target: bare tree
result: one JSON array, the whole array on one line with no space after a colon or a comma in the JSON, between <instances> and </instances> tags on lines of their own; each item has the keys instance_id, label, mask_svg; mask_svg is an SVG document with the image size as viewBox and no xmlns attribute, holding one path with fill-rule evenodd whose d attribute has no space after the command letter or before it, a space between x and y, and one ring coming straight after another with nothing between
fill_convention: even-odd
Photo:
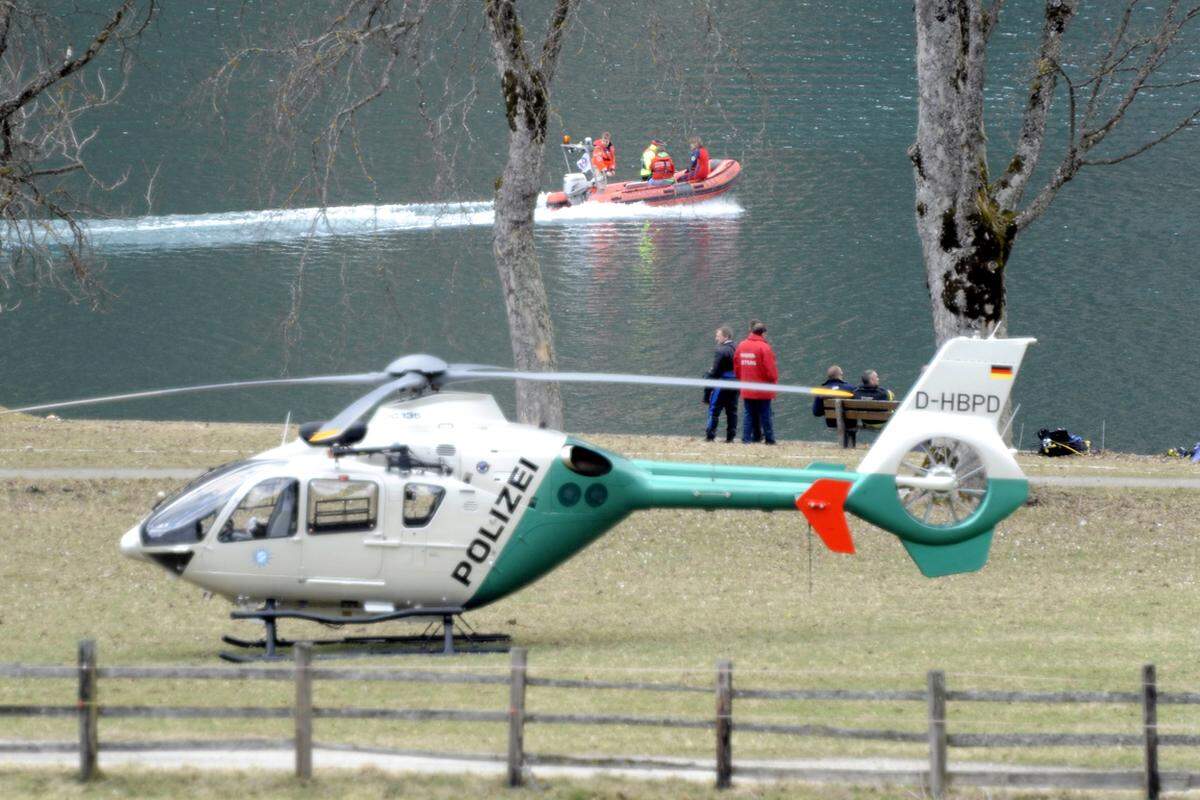
<instances>
[{"instance_id":1,"label":"bare tree","mask_svg":"<svg viewBox=\"0 0 1200 800\"><path fill-rule=\"evenodd\" d=\"M1164 102L1168 95L1200 84L1200 77L1167 75L1168 54L1190 28L1200 6L1184 7L1179 0L1169 0L1155 8L1139 8L1141 0L1125 0L1112 29L1078 60L1085 67L1068 69L1063 56L1064 38L1078 11L1079 0L1044 0L1040 38L1014 152L996 177L990 175L984 121L984 86L989 38L999 23L1005 0L992 0L985 9L982 0L915 0L919 96L917 137L909 152L916 178L916 223L922 246L937 342L959 334L1003 332L1006 320L1005 271L1016 237L1046 212L1062 187L1084 168L1119 163L1141 154L1196 124L1200 111L1194 95L1183 95L1187 109L1162 132L1143 134L1137 143L1115 150L1104 147L1138 101ZM1030 188L1047 143L1048 124L1060 81L1065 85L1067 138L1061 158L1041 186ZM1127 130L1125 140L1137 134Z\"/></svg>"},{"instance_id":2,"label":"bare tree","mask_svg":"<svg viewBox=\"0 0 1200 800\"><path fill-rule=\"evenodd\" d=\"M536 55L528 51L514 0L484 0L495 61L501 77L508 127L508 159L496 188L493 248L500 275L516 362L518 369L553 370L556 362L549 306L537 259L533 235L534 213L540 186L549 113L550 91L572 5L572 0L556 0L541 47ZM517 404L522 420L563 428L563 409L558 384L517 382Z\"/></svg>"},{"instance_id":3,"label":"bare tree","mask_svg":"<svg viewBox=\"0 0 1200 800\"><path fill-rule=\"evenodd\" d=\"M233 50L205 87L219 116L234 82L261 68L274 81L269 104L264 104L259 132L265 135L266 150L282 158L260 160L268 185L289 174L294 181L281 201L288 204L309 196L323 209L353 166L374 190L371 162L360 139L360 121L366 109L402 83L415 90L416 100L405 112L417 116L430 142L434 166L433 194L446 199L460 189L459 158L477 145L470 115L481 93L496 90L507 126L507 151L503 171L495 181L493 251L504 299L514 361L522 369L554 370L557 363L549 304L534 245L534 214L542 178L547 131L555 114L550 93L571 26L581 28L580 48L603 52L608 18L652 20L646 48L654 62L666 66L677 89L708 105L727 61L743 76L747 73L734 42L724 39L714 0L682 1L698 30L686 40L704 55L704 69L690 74L682 64L685 48L657 16L661 10L629 3L627 10L600 3L586 8L601 23L590 30L578 0L547 0L536 7L544 10L545 26L531 24L530 13L516 0L328 0L303 15L287 14L286 4L269 16L271 28L242 25L247 41ZM517 382L517 410L520 421L562 427L562 401L557 384ZM285 323L285 339L298 322L304 268L302 263L293 287L292 314ZM484 62L499 75L495 82L479 76ZM726 111L713 101L713 110L724 119Z\"/></svg>"},{"instance_id":4,"label":"bare tree","mask_svg":"<svg viewBox=\"0 0 1200 800\"><path fill-rule=\"evenodd\" d=\"M155 15L155 0L126 0L99 17L95 31L82 42L71 42L67 17L49 12L44 5L23 0L0 0L0 249L0 286L7 290L15 284L59 287L73 298L98 302L102 295L86 232L77 217L87 206L86 195L93 190L110 191L125 181L127 174L107 181L88 168L88 148L99 138L99 128L85 128L88 113L117 101L124 91L132 62L131 45ZM119 67L116 78L105 78L103 71L88 68L102 52L115 50Z\"/></svg>"},{"instance_id":5,"label":"bare tree","mask_svg":"<svg viewBox=\"0 0 1200 800\"><path fill-rule=\"evenodd\" d=\"M358 135L359 114L400 80L414 81L419 93L418 111L434 144L439 179L453 183L455 151L460 139L445 134L454 127L471 139L466 117L477 95L473 62L456 74L455 65L436 64L438 42L451 54L467 49L460 40L486 24L509 125L508 156L504 171L496 184L493 248L506 309L515 364L524 369L553 370L556 366L550 310L534 247L533 221L542 170L553 77L575 0L555 0L543 42L531 53L515 0L482 0L482 16L461 0L436 4L430 0L333 0L315 18L315 31L288 31L286 43L275 46L250 45L233 53L208 85L221 98L240 69L253 60L275 60L281 77L269 111L273 150L297 159L305 156L311 160L292 196L307 189L324 208L347 151L351 152L365 179L374 184ZM524 422L559 427L563 424L562 400L556 384L521 383L517 386L518 416ZM443 79L435 101L430 101L424 84L438 80ZM309 148L299 149L293 144L302 132L308 132ZM295 289L293 306L298 305L299 291ZM295 159L284 167L298 168Z\"/></svg>"}]
</instances>

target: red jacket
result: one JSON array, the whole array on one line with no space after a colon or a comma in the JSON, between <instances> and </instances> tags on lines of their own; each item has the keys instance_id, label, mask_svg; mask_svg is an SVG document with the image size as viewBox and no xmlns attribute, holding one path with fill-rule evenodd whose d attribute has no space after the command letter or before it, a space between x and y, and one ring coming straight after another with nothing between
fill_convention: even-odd
<instances>
[{"instance_id":1,"label":"red jacket","mask_svg":"<svg viewBox=\"0 0 1200 800\"><path fill-rule=\"evenodd\" d=\"M751 333L737 346L734 356L734 369L737 380L751 382L778 383L778 373L775 355L770 345L762 335ZM743 399L760 400L773 400L776 394L772 392L751 390L741 390Z\"/></svg>"},{"instance_id":2,"label":"red jacket","mask_svg":"<svg viewBox=\"0 0 1200 800\"><path fill-rule=\"evenodd\" d=\"M708 152L706 148L702 146L692 151L691 158L691 163L681 181L703 181L709 176L710 170L710 165Z\"/></svg>"}]
</instances>

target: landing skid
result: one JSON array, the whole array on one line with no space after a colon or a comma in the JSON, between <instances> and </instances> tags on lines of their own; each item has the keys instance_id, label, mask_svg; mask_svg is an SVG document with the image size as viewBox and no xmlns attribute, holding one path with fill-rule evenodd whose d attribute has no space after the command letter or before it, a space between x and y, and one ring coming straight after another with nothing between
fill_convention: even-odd
<instances>
[{"instance_id":1,"label":"landing skid","mask_svg":"<svg viewBox=\"0 0 1200 800\"><path fill-rule=\"evenodd\" d=\"M441 622L431 622L421 634L401 636L353 636L330 639L306 640L316 648L313 659L361 658L400 655L446 656L460 654L509 652L512 638L506 634L485 634L474 631L458 614L450 613L442 616ZM218 654L221 659L235 663L292 660L291 649L297 641L279 638L277 634L277 617L282 616L308 616L277 612L269 606L258 612L234 612L234 618L257 618L262 620L266 629L265 638L249 640L226 635L221 638L225 644L251 651L246 653L223 651ZM459 617L459 632L455 631L455 616Z\"/></svg>"}]
</instances>

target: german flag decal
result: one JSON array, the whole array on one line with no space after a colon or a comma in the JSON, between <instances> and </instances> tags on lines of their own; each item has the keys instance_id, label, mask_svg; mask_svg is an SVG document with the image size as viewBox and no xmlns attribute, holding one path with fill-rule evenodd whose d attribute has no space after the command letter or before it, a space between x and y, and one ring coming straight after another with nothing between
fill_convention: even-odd
<instances>
[{"instance_id":1,"label":"german flag decal","mask_svg":"<svg viewBox=\"0 0 1200 800\"><path fill-rule=\"evenodd\" d=\"M992 365L990 369L990 377L994 379L1008 380L1012 380L1014 376L1014 371L1012 366L1000 365Z\"/></svg>"}]
</instances>

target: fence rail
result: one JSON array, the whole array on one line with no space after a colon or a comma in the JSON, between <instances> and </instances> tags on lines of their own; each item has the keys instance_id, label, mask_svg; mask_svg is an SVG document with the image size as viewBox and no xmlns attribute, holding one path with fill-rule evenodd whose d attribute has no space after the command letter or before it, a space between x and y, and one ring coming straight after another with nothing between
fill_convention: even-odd
<instances>
[{"instance_id":1,"label":"fence rail","mask_svg":"<svg viewBox=\"0 0 1200 800\"><path fill-rule=\"evenodd\" d=\"M1200 747L1200 735L1158 733L1158 705L1200 705L1200 693L1159 693L1154 666L1143 667L1140 692L947 690L944 672L929 671L924 692L826 689L734 689L732 661L718 661L713 689L672 683L595 681L530 676L525 649L513 648L508 674L434 670L326 668L313 666L311 645L297 644L292 666L181 667L97 666L95 643L85 640L79 645L77 666L0 664L0 678L78 680L77 702L72 705L0 704L0 717L77 717L79 742L0 742L0 752L79 752L81 780L90 780L96 774L100 719L292 718L295 732L291 739L189 740L105 743L103 750L222 749L293 748L297 777L312 777L313 724L316 719L346 719L418 722L430 720L507 723L507 781L512 787L523 785L529 765L554 764L617 768L707 769L720 789L730 786L734 777L769 778L920 785L935 797L944 797L952 785L988 787L1095 788L1141 789L1147 798L1157 798L1161 791L1200 787L1200 773L1159 771L1158 758L1161 747ZM527 725L622 726L714 730L715 758L711 768L665 759L592 757L528 753L523 742ZM1108 704L1141 706L1142 722L1139 732L1089 733L1021 732L999 733L949 733L947 706L952 703ZM928 744L927 768L877 770L734 763L733 733ZM438 684L485 684L510 686L508 709L371 708L313 706L313 686L315 681L381 681ZM98 691L98 680L262 680L294 683L294 702L285 706L161 706L101 704ZM924 731L854 728L817 724L785 724L735 720L734 700L756 700L923 703L926 707ZM529 688L676 693L714 693L715 713L710 717L696 717L560 713L526 710ZM951 748L1047 748L1052 747L1138 747L1143 753L1141 770L1035 769L950 769L948 754ZM474 758L479 756L421 753L427 755ZM371 752L410 753L369 748Z\"/></svg>"}]
</instances>

